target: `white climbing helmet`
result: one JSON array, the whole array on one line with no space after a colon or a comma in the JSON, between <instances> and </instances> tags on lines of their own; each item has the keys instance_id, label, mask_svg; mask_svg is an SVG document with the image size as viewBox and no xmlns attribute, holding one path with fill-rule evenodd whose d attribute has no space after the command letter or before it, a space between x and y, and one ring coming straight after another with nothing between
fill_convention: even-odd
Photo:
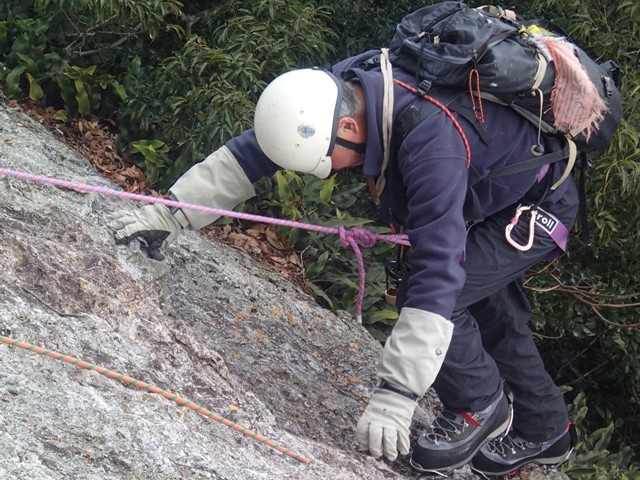
<instances>
[{"instance_id":1,"label":"white climbing helmet","mask_svg":"<svg viewBox=\"0 0 640 480\"><path fill-rule=\"evenodd\" d=\"M290 71L278 77L269 84L259 98L255 111L254 126L257 142L266 156L280 167L314 175L320 178L326 178L331 172L331 154L335 143L340 104L343 96L342 84L328 71L313 68Z\"/></svg>"}]
</instances>

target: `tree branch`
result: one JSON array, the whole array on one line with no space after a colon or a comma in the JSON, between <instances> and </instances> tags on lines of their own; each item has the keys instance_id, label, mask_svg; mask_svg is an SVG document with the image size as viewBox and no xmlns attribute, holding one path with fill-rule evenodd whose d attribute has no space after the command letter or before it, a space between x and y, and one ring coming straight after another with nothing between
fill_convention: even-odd
<instances>
[{"instance_id":1,"label":"tree branch","mask_svg":"<svg viewBox=\"0 0 640 480\"><path fill-rule=\"evenodd\" d=\"M598 318L606 324L620 328L628 328L640 330L640 323L628 324L622 324L609 320L601 313L600 309L605 308L613 308L617 309L630 308L636 308L640 307L640 302L624 303L624 300L640 297L640 293L623 295L600 293L592 291L593 286L589 287L571 286L564 284L557 275L550 272L544 272L546 268L536 273L525 282L525 288L535 292L543 293L550 292L566 294L572 297L590 308ZM550 287L533 287L528 284L531 279L541 275L547 275L555 281L557 284ZM623 303L611 303L598 300L605 299L616 300L623 302Z\"/></svg>"},{"instance_id":2,"label":"tree branch","mask_svg":"<svg viewBox=\"0 0 640 480\"><path fill-rule=\"evenodd\" d=\"M135 35L133 33L125 35L119 39L108 46L104 48L90 50L79 52L76 56L83 57L98 53L103 50L108 49L114 48L122 44L128 40L131 35Z\"/></svg>"},{"instance_id":3,"label":"tree branch","mask_svg":"<svg viewBox=\"0 0 640 480\"><path fill-rule=\"evenodd\" d=\"M204 18L208 16L213 16L219 12L223 8L232 3L233 3L233 0L225 0L221 2L221 3L214 7L209 8L193 14L182 14L180 18L181 21L185 22L185 34L187 38L191 36L192 30L193 25Z\"/></svg>"}]
</instances>

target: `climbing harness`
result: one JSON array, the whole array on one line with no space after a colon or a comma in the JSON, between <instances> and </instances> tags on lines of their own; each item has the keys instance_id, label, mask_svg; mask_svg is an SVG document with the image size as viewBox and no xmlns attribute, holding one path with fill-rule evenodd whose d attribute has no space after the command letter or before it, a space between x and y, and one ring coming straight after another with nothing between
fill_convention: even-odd
<instances>
[{"instance_id":1,"label":"climbing harness","mask_svg":"<svg viewBox=\"0 0 640 480\"><path fill-rule=\"evenodd\" d=\"M406 246L399 244L396 248L396 255L394 260L390 261L385 264L385 276L386 288L384 294L386 303L392 306L397 306L397 293L400 286L405 279L409 276L410 270L410 266L407 260L406 260L408 248ZM391 223L391 230L395 233L396 226ZM400 233L404 233L405 229L405 226L400 226Z\"/></svg>"},{"instance_id":2,"label":"climbing harness","mask_svg":"<svg viewBox=\"0 0 640 480\"><path fill-rule=\"evenodd\" d=\"M0 335L0 342L9 346L23 349L88 370L95 371L109 378L118 380L128 385L144 389L151 393L156 393L184 407L191 409L204 416L256 440L302 463L309 463L309 459L291 450L264 436L204 408L178 395L142 381L72 357L48 349Z\"/></svg>"},{"instance_id":3,"label":"climbing harness","mask_svg":"<svg viewBox=\"0 0 640 480\"><path fill-rule=\"evenodd\" d=\"M403 281L405 280L409 273L409 265L402 260L396 260L388 262L385 266L386 286L384 295L387 303L392 306L396 306L397 300L397 291Z\"/></svg>"}]
</instances>

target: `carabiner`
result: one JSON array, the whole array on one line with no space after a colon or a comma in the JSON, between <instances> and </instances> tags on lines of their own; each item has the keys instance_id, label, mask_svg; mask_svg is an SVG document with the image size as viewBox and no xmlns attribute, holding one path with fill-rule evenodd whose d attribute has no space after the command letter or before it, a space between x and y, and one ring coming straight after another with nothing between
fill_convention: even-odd
<instances>
[{"instance_id":1,"label":"carabiner","mask_svg":"<svg viewBox=\"0 0 640 480\"><path fill-rule=\"evenodd\" d=\"M534 235L536 212L531 206L526 206L522 205L517 208L515 215L505 229L505 237L508 243L518 250L521 251L528 251L532 247L534 239ZM511 230L518 224L520 216L526 211L530 211L531 218L529 224L529 238L527 244L521 245L511 238Z\"/></svg>"},{"instance_id":2,"label":"carabiner","mask_svg":"<svg viewBox=\"0 0 640 480\"><path fill-rule=\"evenodd\" d=\"M402 256L398 254L398 260L389 262L385 265L386 283L385 298L388 304L392 306L396 305L397 290L404 279L405 279L409 272L409 265L403 261Z\"/></svg>"}]
</instances>

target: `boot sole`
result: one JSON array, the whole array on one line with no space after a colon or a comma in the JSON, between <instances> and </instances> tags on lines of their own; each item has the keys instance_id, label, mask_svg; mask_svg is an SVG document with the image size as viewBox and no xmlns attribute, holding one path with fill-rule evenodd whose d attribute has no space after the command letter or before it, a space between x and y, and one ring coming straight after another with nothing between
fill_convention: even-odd
<instances>
[{"instance_id":1,"label":"boot sole","mask_svg":"<svg viewBox=\"0 0 640 480\"><path fill-rule=\"evenodd\" d=\"M558 467L568 461L575 448L571 447L567 453L557 457L534 459L530 460L518 465L512 466L506 470L498 472L488 472L479 470L471 466L471 470L475 473L479 474L483 477L489 479L498 476L508 475L518 471L528 465L535 464L548 467Z\"/></svg>"}]
</instances>

